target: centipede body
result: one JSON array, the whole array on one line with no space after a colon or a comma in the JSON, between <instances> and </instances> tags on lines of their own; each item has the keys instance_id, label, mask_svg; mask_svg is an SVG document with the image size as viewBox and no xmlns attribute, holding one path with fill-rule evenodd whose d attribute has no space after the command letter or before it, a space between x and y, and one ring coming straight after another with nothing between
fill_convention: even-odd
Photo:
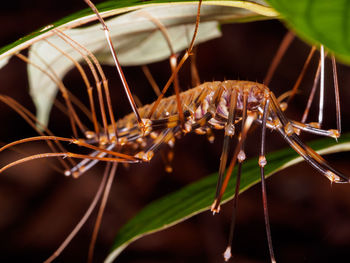
<instances>
[{"instance_id":1,"label":"centipede body","mask_svg":"<svg viewBox=\"0 0 350 263\"><path fill-rule=\"evenodd\" d=\"M232 67L228 66L225 70L226 72L223 71L216 76L206 76L205 79L206 81L210 81L213 79L223 79L225 78L230 79L228 78L235 79L239 78L244 79L249 79L255 81L256 79L260 79L263 77L256 77L257 69L253 69L253 72L249 75L245 73L240 73L242 75L238 76L234 75L235 76L229 76L229 74L239 74L237 73L231 73L234 72L238 72L239 69L234 65L230 66ZM276 180L279 182L273 183L270 189L269 190L274 186L277 188L286 189L285 185L287 184L289 185L295 183L293 180L291 184L291 181L285 178L288 176L284 176L281 179L282 175L279 176L276 176ZM255 224L259 220L249 219L248 216L244 216L244 214L242 211L242 221L244 221L244 219L248 220L249 223L250 221L250 225L242 225L243 223L244 222L239 223L241 224L238 229L242 228L241 229L242 232L248 232L250 231L246 231L249 227L254 228L252 229L256 230L257 226L254 226L254 222ZM145 167L139 166L139 168L131 168L131 171L136 170L138 171L136 172L140 174L145 173L150 179L151 175L156 176L158 170L158 174L163 169L161 163L160 166L153 172L148 171L148 172L145 171ZM180 140L176 142L178 148L175 149L182 148L187 148L186 145L187 143L191 143L193 139L198 137L198 136L187 135L190 137L184 137L183 142ZM307 203L306 205L311 205L309 204L314 202L313 201L321 199L323 201L325 200L324 199L315 194L308 194L307 197L308 202L303 199L304 201L300 201L301 203L305 205L305 202ZM185 166L185 160L181 157L179 156L180 152L179 155L175 155L175 171L180 169L181 166ZM312 175L312 180L306 179L308 181L302 185L303 189L307 186L311 187L313 183L313 180L316 180L317 175L313 176ZM328 187L329 187L328 183L324 182L325 181L323 178L319 180L322 182L316 184L321 184L321 188L327 191ZM199 141L196 141L196 145L193 147L195 148L199 147L199 144L205 144L205 137L199 137ZM222 69L222 67L219 62L218 64L220 65L216 65L212 62L208 64L210 64L210 71L213 71L214 71L216 67ZM242 72L244 71L243 70L249 67L250 66L245 66L247 62L243 59L239 60L239 59L236 59L236 64L241 64L237 62L237 60L238 60L243 63L242 69L241 67ZM185 154L184 156L193 158L190 163L193 165L197 162L193 159L198 155L194 154ZM251 205L258 202L255 200L260 197L259 196L259 195L256 196L255 197L253 193L253 198L251 198L251 202L249 201L245 201L249 204ZM287 205L288 204L290 208L289 209L294 210L296 205L295 203L287 201ZM82 180L80 182L76 182L75 186L79 187L79 185L85 184L82 182L86 182L83 177L78 180ZM205 154L206 156L201 158L206 160L212 156L214 154L206 152ZM199 171L206 170L205 165L206 164L197 164L200 166L204 167L204 168L199 167L196 171L201 172ZM326 239L321 245L323 247L328 246L326 247L330 246L326 238L323 238L324 241ZM276 195L273 191L273 190L268 194L269 198L274 199L274 195ZM209 145L205 146L204 151L208 151L212 148L211 144L207 144ZM219 132L217 137L216 140L217 144L221 143L220 142L220 136L219 134L223 134ZM201 72L209 71L208 69L203 69L203 66L199 65L200 71ZM176 186L177 182L176 179L172 178L171 180L170 178L171 183L175 184ZM275 204L275 201L272 201L272 205L275 205L281 208L282 207L283 209L283 204L281 205ZM248 233L247 238L251 238L256 237L257 233L251 236ZM291 172L294 173L299 173L299 170L294 170L294 168L292 168ZM332 212L338 216L341 212L338 211L334 211ZM301 224L303 224L303 223L300 218L295 220ZM217 168L217 163L216 163L214 164L215 168L211 168L214 169L211 171L215 171ZM128 172L124 172L125 174L124 178L130 174ZM289 233L291 232L290 228L288 229L287 229L285 233ZM208 46L207 45L202 49L204 50L208 50ZM264 246L264 250L265 248L265 241L263 241L261 246ZM229 42L233 40L230 40L230 36L229 39L226 39L227 43L231 43ZM119 205L117 201L115 201L117 205L113 205L111 206L115 207ZM329 198L330 193L326 192L327 198ZM264 237L263 231L260 235L260 237ZM244 248L240 248L237 250L244 251ZM120 259L127 261L127 259L125 259L126 255L125 257ZM227 57L227 52L231 52L232 51L228 51L224 53ZM276 27L274 24L272 27L274 30ZM154 68L161 67L156 65L155 64ZM190 173L195 171L192 169L190 169ZM134 182L134 187L138 185L138 184ZM216 162L217 162L218 157L216 156L215 158ZM249 60L254 60L254 56L251 56L253 57ZM252 212L253 214L257 214L259 212ZM250 43L254 42L255 43L259 41L251 41ZM132 247L132 252L136 251ZM228 50L232 48L233 47L229 46ZM281 194L278 190L277 195ZM219 52L217 51L216 52L212 52L216 54ZM86 178L90 178L88 174ZM122 198L118 197L120 198L115 198L120 200ZM319 212L321 217L323 214ZM303 250L306 248L301 248L299 249ZM137 255L145 255L141 253ZM290 69L294 67L290 66L289 66ZM148 166L153 166L153 164L147 166L148 169ZM306 166L301 166L305 169ZM133 69L128 70L132 72ZM182 228L180 225L180 232ZM296 188L291 188L294 189L296 192ZM338 252L340 251L336 249L337 253ZM266 26L266 24L268 22L264 22ZM270 142L272 144L276 142ZM218 153L221 150L217 150ZM338 185L336 189L339 189ZM301 212L295 212L297 214ZM219 248L217 251L221 251ZM132 180L137 180L135 179L129 179ZM7 250L9 251L3 253L6 253L11 250ZM199 49L199 55L200 53L201 49L200 51ZM274 89L274 91L279 92ZM271 198L270 198L270 194L271 192ZM116 210L120 212L122 211L118 210ZM323 237L326 235L324 233ZM177 169L176 168L177 166L179 168ZM180 170L183 171L183 168ZM247 61L250 59L246 59ZM137 74L136 72L136 76L138 76ZM161 191L165 191L164 189ZM141 176L137 177L140 178ZM247 244L248 242L244 243ZM178 249L177 252L175 253L178 253ZM343 253L343 249L342 252L340 253ZM268 34L268 32L265 33ZM209 56L211 56L210 53ZM109 78L112 79L112 78L113 77ZM5 83L4 86L6 86ZM19 91L22 92L22 91L23 90ZM148 99L148 100L152 101L149 99ZM254 150L251 151L254 152ZM124 175L120 176L123 177L123 176ZM332 187L335 188L335 187L336 186ZM272 217L274 217L273 214ZM192 228L194 228L193 225ZM165 236L164 239L166 239ZM261 31L261 26L260 29ZM206 63L201 63L204 64ZM158 160L153 160L156 161ZM175 174L174 177L176 176ZM164 180L166 179L161 179ZM293 190L288 190L291 191ZM331 191L333 190L328 190ZM304 211L306 210L301 210Z\"/></svg>"}]
</instances>

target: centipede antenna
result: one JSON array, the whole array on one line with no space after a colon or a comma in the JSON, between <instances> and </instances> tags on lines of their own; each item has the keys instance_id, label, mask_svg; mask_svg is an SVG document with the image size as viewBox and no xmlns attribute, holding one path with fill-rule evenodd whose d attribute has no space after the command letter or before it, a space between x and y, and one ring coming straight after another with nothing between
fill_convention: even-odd
<instances>
[{"instance_id":1,"label":"centipede antenna","mask_svg":"<svg viewBox=\"0 0 350 263\"><path fill-rule=\"evenodd\" d=\"M320 90L319 110L318 121L319 127L323 126L322 125L323 120L324 102L324 77L325 65L324 61L325 59L324 48L322 44L320 48L320 52L321 58L320 56L321 64Z\"/></svg>"},{"instance_id":2,"label":"centipede antenna","mask_svg":"<svg viewBox=\"0 0 350 263\"><path fill-rule=\"evenodd\" d=\"M103 215L109 195L113 181L115 176L118 163L113 163L113 165L110 172L109 173L108 179L104 190L100 206L98 212L97 219L96 219L93 232L89 247L88 258L87 263L92 263L93 262L94 250L97 238L98 233L101 225Z\"/></svg>"},{"instance_id":3,"label":"centipede antenna","mask_svg":"<svg viewBox=\"0 0 350 263\"><path fill-rule=\"evenodd\" d=\"M266 130L266 123L269 110L269 105L270 101L268 98L265 103L263 115L262 120L261 146L261 149L259 159L260 172L261 176L262 197L263 201L264 217L266 231L267 237L271 263L275 263L276 262L274 254L271 235L271 231L269 218L267 202L266 187L265 176L264 171L264 167L267 163L265 156L265 152Z\"/></svg>"},{"instance_id":4,"label":"centipede antenna","mask_svg":"<svg viewBox=\"0 0 350 263\"><path fill-rule=\"evenodd\" d=\"M84 159L70 169L65 171L65 173L69 175L73 175L74 178L78 178L79 177L94 166L99 162L99 160L93 159ZM103 157L107 155L107 153L96 150L89 154L91 156L95 156L99 155L99 157ZM113 143L105 147L107 148L105 149L110 151L114 149L116 145Z\"/></svg>"},{"instance_id":5,"label":"centipede antenna","mask_svg":"<svg viewBox=\"0 0 350 263\"><path fill-rule=\"evenodd\" d=\"M149 69L146 65L144 65L141 67L143 72L147 79L154 91L157 96L158 96L162 93L161 92L158 85L157 84L152 75Z\"/></svg>"},{"instance_id":6,"label":"centipede antenna","mask_svg":"<svg viewBox=\"0 0 350 263\"><path fill-rule=\"evenodd\" d=\"M341 133L341 116L340 101L339 88L338 83L337 68L336 61L334 55L331 56L333 72L334 88L335 93L336 111L337 129L339 133L340 135Z\"/></svg>"},{"instance_id":7,"label":"centipede antenna","mask_svg":"<svg viewBox=\"0 0 350 263\"><path fill-rule=\"evenodd\" d=\"M57 157L68 158L87 159L103 161L107 162L132 163L138 163L141 161L138 159L134 160L129 160L122 158L117 158L103 157L86 155L82 154L78 154L70 152L63 152L61 153L44 153L32 155L21 159L19 159L4 166L0 169L0 173L1 173L10 168L17 165L30 161L38 159Z\"/></svg>"},{"instance_id":8,"label":"centipede antenna","mask_svg":"<svg viewBox=\"0 0 350 263\"><path fill-rule=\"evenodd\" d=\"M86 111L87 110L83 104L78 100L74 99L76 101L76 105L91 119L94 127L94 130L97 137L99 134L99 125L97 120L95 106L94 101L92 96L92 92L89 92L89 90L92 90L92 86L84 70L78 61L76 60L66 52L65 52L57 46L52 43L46 39L44 40L51 46L62 54L71 61L72 61L75 66L78 70L85 84L89 98L91 113ZM73 103L74 103L73 98L75 98L72 93L68 91ZM70 45L76 50L80 50L74 47L74 45ZM70 42L66 41L66 43L70 44ZM89 64L90 68L92 67L91 63L90 65ZM61 37L61 39L65 40L65 39Z\"/></svg>"},{"instance_id":9,"label":"centipede antenna","mask_svg":"<svg viewBox=\"0 0 350 263\"><path fill-rule=\"evenodd\" d=\"M86 222L90 216L97 204L97 203L100 199L102 194L105 187L108 176L110 173L110 169L111 163L107 163L107 165L105 169L103 177L96 193L93 199L85 213L78 223L71 232L61 244L58 248L49 258L44 261L44 263L50 263L60 255L64 249L68 246L71 241L76 235L80 230L81 228Z\"/></svg>"},{"instance_id":10,"label":"centipede antenna","mask_svg":"<svg viewBox=\"0 0 350 263\"><path fill-rule=\"evenodd\" d=\"M0 147L0 152L1 152L11 147L28 142L48 140L68 142L83 147L97 151L106 153L116 157L122 158L126 160L136 161L138 159L134 157L126 154L125 154L113 151L110 151L104 148L103 148L88 144L81 140L77 139L71 139L63 137L53 136L38 136L34 137L31 137L15 141L6 145L1 148Z\"/></svg>"},{"instance_id":11,"label":"centipede antenna","mask_svg":"<svg viewBox=\"0 0 350 263\"><path fill-rule=\"evenodd\" d=\"M315 46L312 46L312 47L301 71L292 89L292 91L289 97L288 96L287 105L295 95L296 94L302 80L309 65L312 57L315 52L316 49Z\"/></svg>"},{"instance_id":12,"label":"centipede antenna","mask_svg":"<svg viewBox=\"0 0 350 263\"><path fill-rule=\"evenodd\" d=\"M231 258L232 255L231 250L233 239L236 222L239 193L240 188L241 174L242 165L246 157L244 151L245 146L243 141L241 148L237 158L238 160L238 165L236 182L233 203L232 211L230 228L229 233L228 244L226 249L223 255L224 256L224 260L227 261ZM242 120L241 127L243 128L245 126L245 122L247 117L247 97L248 97L247 93L244 93L243 101Z\"/></svg>"},{"instance_id":13,"label":"centipede antenna","mask_svg":"<svg viewBox=\"0 0 350 263\"><path fill-rule=\"evenodd\" d=\"M294 38L294 34L290 31L288 31L284 37L279 47L279 48L274 57L269 68L263 83L267 86L269 85L273 75L277 67L285 53Z\"/></svg>"},{"instance_id":14,"label":"centipede antenna","mask_svg":"<svg viewBox=\"0 0 350 263\"><path fill-rule=\"evenodd\" d=\"M116 51L113 45L110 34L109 29L93 3L89 0L84 0L89 6L96 15L102 26L105 33L108 44L119 75L123 85L125 91L129 102L136 117L139 127L144 131L146 127L144 122L141 118L138 110L133 98L127 82L116 54Z\"/></svg>"},{"instance_id":15,"label":"centipede antenna","mask_svg":"<svg viewBox=\"0 0 350 263\"><path fill-rule=\"evenodd\" d=\"M44 134L36 125L37 124L47 133L51 135L53 135L51 131L47 129L44 125L37 121L37 120L34 115L30 112L24 107L11 98L6 96L0 95L0 100L5 103L20 115L33 129L41 135L45 135ZM46 142L51 150L55 152L57 152L57 150L51 142L47 140ZM60 158L58 158L59 161L64 168L67 169L69 168L68 164L63 160ZM57 146L61 151L65 151L64 147L58 142L55 142ZM75 165L75 162L71 159L69 157L68 161L72 164L70 165Z\"/></svg>"},{"instance_id":16,"label":"centipede antenna","mask_svg":"<svg viewBox=\"0 0 350 263\"><path fill-rule=\"evenodd\" d=\"M175 78L177 74L185 62L191 54L197 34L200 20L200 10L202 2L202 0L200 0L198 4L197 14L196 18L196 22L193 36L190 44L189 47L178 64L173 73L164 87L161 94L153 105L148 117L150 119L158 106L161 100L164 96L166 92Z\"/></svg>"},{"instance_id":17,"label":"centipede antenna","mask_svg":"<svg viewBox=\"0 0 350 263\"><path fill-rule=\"evenodd\" d=\"M221 189L223 178L225 171L230 145L230 141L232 137L235 133L235 128L234 123L236 112L237 99L238 95L234 87L231 91L230 98L229 111L228 118L227 122L225 126L225 130L223 146L221 155L220 160L219 173L217 182L215 198L218 198Z\"/></svg>"},{"instance_id":18,"label":"centipede antenna","mask_svg":"<svg viewBox=\"0 0 350 263\"><path fill-rule=\"evenodd\" d=\"M319 62L315 76L311 92L310 93L308 100L307 105L303 114L301 121L303 123L305 123L309 113L309 111L311 107L316 91L318 83L320 79L321 61L320 59Z\"/></svg>"},{"instance_id":19,"label":"centipede antenna","mask_svg":"<svg viewBox=\"0 0 350 263\"><path fill-rule=\"evenodd\" d=\"M83 126L74 109L74 108L71 103L70 99L68 95L67 90L61 80L56 78L52 75L47 72L42 68L38 65L29 60L27 57L19 53L15 55L25 62L30 64L45 74L55 83L56 83L60 90L68 108L71 113L70 118L74 135L76 137L78 137L77 132L75 127L75 123L76 123L82 132L85 133L84 127Z\"/></svg>"}]
</instances>

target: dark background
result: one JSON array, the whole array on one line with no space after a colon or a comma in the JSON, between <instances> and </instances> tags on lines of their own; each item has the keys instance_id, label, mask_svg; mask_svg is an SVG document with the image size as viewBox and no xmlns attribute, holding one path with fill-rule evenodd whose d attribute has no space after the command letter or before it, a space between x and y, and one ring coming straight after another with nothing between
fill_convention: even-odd
<instances>
[{"instance_id":1,"label":"dark background","mask_svg":"<svg viewBox=\"0 0 350 263\"><path fill-rule=\"evenodd\" d=\"M81 217L91 201L101 179L104 163L98 166L77 180L67 178L56 172L46 162L34 161L11 169L0 175L0 262L39 262L45 260L59 245ZM277 260L281 262L344 262L350 257L350 186L332 184L306 164L302 163L279 173L267 180L267 186L273 242ZM96 249L96 262L101 262L107 254L120 227L148 203L218 170L222 141L222 132L216 132L215 144L208 143L204 136L190 135L176 142L173 174L166 174L160 156L156 155L150 164L134 165L129 169L119 168L106 210ZM262 82L272 58L287 29L277 21L265 21L245 24L227 25L222 26L223 37L203 44L198 49L198 70L202 81L237 79ZM141 239L128 247L118 258L118 262L222 262L221 253L225 250L231 212L231 204L223 206L222 213L214 217L209 212L205 212L169 229ZM1 32L0 47L38 28L85 7L84 1L13 1L0 8ZM233 248L234 262L268 262L269 258L263 218L260 185L256 185L241 195ZM292 88L309 50L308 46L299 40L295 40L274 77L270 89L278 95ZM6 67L0 70L1 93L12 96L35 113L34 107L28 94L25 64L14 57ZM2 142L9 142L37 134L16 114L1 103L1 123L0 136ZM95 218L95 213L56 262L81 262L86 260L88 246ZM144 104L151 102L156 98L139 67L126 67L125 73L131 87ZM311 85L317 59L316 55L313 64L302 84L301 92L292 102L287 112L291 119L300 120ZM349 98L349 68L338 64L344 132L349 131L349 108L346 103ZM114 104L118 106L118 116L128 113L129 109L121 95L121 85L116 77L114 68L106 66L105 70L109 80ZM330 64L327 60L326 113L324 127L335 128L335 115ZM64 115L55 109L51 118L50 127L58 136L71 137L67 119ZM168 62L150 64L151 70L160 86L164 85L169 75ZM326 157L332 166L349 175L348 152ZM64 80L67 86L75 94L83 94L84 88L77 72L71 71ZM259 129L254 129L248 136L247 157L258 155ZM267 138L267 151L286 147L286 143L275 134L269 132ZM1 166L24 156L16 152L6 151L0 155ZM20 149L28 154L47 151L42 144L25 144ZM180 76L181 85L185 89L190 87L189 67L185 65ZM317 137L302 135L306 142ZM317 114L315 109L309 119L316 120Z\"/></svg>"}]
</instances>

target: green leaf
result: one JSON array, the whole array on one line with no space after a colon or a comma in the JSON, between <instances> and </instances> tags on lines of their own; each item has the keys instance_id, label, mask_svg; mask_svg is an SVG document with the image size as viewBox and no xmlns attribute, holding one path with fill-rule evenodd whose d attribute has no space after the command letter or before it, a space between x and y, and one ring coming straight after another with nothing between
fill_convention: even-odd
<instances>
[{"instance_id":1,"label":"green leaf","mask_svg":"<svg viewBox=\"0 0 350 263\"><path fill-rule=\"evenodd\" d=\"M209 209L213 201L214 197L217 178L217 173L187 186L178 191L153 202L143 209L125 225L120 230L116 238L112 250L104 262L112 262L129 244L146 235L168 228L193 216ZM290 148L286 148L267 155L268 164L265 169L267 177L281 170L305 160ZM327 154L341 152L350 150L350 132L341 138L337 144L334 140L328 138L312 142L308 144L320 154ZM253 158L243 164L240 191L241 192L246 190L260 181L260 171L257 158ZM233 177L230 181L223 199L223 203L232 199L234 195L235 178L236 170Z\"/></svg>"},{"instance_id":2,"label":"green leaf","mask_svg":"<svg viewBox=\"0 0 350 263\"><path fill-rule=\"evenodd\" d=\"M350 0L295 0L291 1L287 0L267 0L281 15L282 19L286 21L287 25L297 32L298 35L310 43L318 45L322 44L329 50L335 54L339 59L348 64L350 63Z\"/></svg>"},{"instance_id":3,"label":"green leaf","mask_svg":"<svg viewBox=\"0 0 350 263\"><path fill-rule=\"evenodd\" d=\"M188 47L192 34L197 11L198 1L179 0L173 1L166 0L140 1L134 0L125 1L115 0L102 3L96 6L104 18L113 17L107 23L111 31L112 40L117 49L118 59L122 65L139 65L159 61L169 57L170 52L164 37L157 28L150 20L149 15L159 20L167 28L175 53ZM38 121L47 126L51 107L57 93L58 84L45 73L48 72L60 81L67 72L74 67L73 62L61 53L64 52L76 60L82 60L82 56L56 34L54 30L60 30L90 50L98 58L101 63L113 65L113 61L108 49L106 40L100 24L84 27L76 28L97 19L96 15L88 8L66 17L31 34L5 47L0 50L0 68L5 65L12 55L30 46L29 57L30 61L41 68L28 64L28 76L31 95L36 106ZM226 22L261 20L264 16L271 17L278 15L262 1L249 2L245 1L227 1L204 1L201 10L201 23L196 40L196 44L221 36L219 29L219 23Z\"/></svg>"}]
</instances>

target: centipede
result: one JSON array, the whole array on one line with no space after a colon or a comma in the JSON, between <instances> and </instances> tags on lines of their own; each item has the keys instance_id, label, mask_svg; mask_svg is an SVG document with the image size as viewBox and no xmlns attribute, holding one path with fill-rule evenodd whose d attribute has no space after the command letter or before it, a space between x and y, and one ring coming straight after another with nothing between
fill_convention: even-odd
<instances>
[{"instance_id":1,"label":"centipede","mask_svg":"<svg viewBox=\"0 0 350 263\"><path fill-rule=\"evenodd\" d=\"M95 213L99 222L95 224L91 218L84 221L86 230L71 231L76 228L76 223L66 224L71 219L66 214L64 205L49 210L51 214L54 209L58 214L50 217L43 211L55 197L47 193L47 188L37 181L40 194L32 195L32 200L49 197L48 201L34 207L37 213L29 213L29 222L24 223L18 218L15 223L7 223L4 233L10 235L9 244L4 246L4 260L11 260L13 252L23 249L25 258L31 257L30 246L24 238L17 248L9 247L27 226L35 228L32 234L27 229L24 233L34 240L43 236L38 217L56 218L64 220L64 234L59 234L58 243L50 244L50 249L37 250L46 255L32 255L33 260L51 262L56 260L82 261L81 256L69 256L76 243L85 242L83 257L89 250L88 261L104 257L111 238L101 237L101 233L108 233L107 221L116 220L125 221L134 212L128 211L130 192L142 198L142 191L148 190L122 189L122 187L149 187L147 180L157 182L165 179L177 185L176 172L187 157L186 150L193 143L210 145L204 146L206 150L215 146L215 154L203 151L207 161L215 157L213 172L218 170L218 181L211 208L202 218L201 224L206 228L213 228L214 234L209 230L199 245L189 244L190 249L180 261L193 261L194 256L204 262L239 260L249 260L245 250L258 234L262 240L259 249L264 251L257 261L283 262L296 261L281 253L279 237L285 233L276 235L278 224L274 224L274 202L270 196L270 179L265 181L264 168L270 164L266 155L269 150L270 140L279 140L297 152L305 161L304 169L313 173L312 180L321 180L322 189L329 187L331 191L348 189L349 177L348 171L321 156L304 142L303 135L308 134L327 137L337 140L347 125L340 126L340 113L337 108L337 124L335 128L325 128L329 123L320 125L320 120L314 122L298 121L289 116L289 110L301 92L283 90L280 96L273 90L275 82L268 80L243 80L225 77L220 80L207 79L201 82L197 76L188 87L179 89L179 76L188 69L180 63L172 67L166 74L166 89L174 83L174 92L159 91L144 103L136 103L138 96L124 91L121 86L120 92L133 112L126 114L118 112L118 107L107 101L117 93L112 89L111 78L115 78L115 67L106 71L113 71L113 77L104 77L90 50L60 29L51 31L82 58L74 59L75 70L80 72L78 64L90 64L80 68L86 74L100 75L100 80L90 75L91 83L74 95L70 89L65 87L65 81L55 79L61 99L57 104L61 110L53 111L53 115L64 116L64 122L70 131L62 136L53 127L47 127L15 99L5 94L0 95L0 99L4 105L19 115L16 120L25 119L33 131L28 135L20 135L0 148L1 155L11 154L12 159L5 162L0 168L0 176L6 177L5 185L11 184L11 175L32 164L38 168L29 168L41 177L40 170L57 170L60 178L49 181L50 189L65 195L63 190L55 190L54 184L63 184L61 180L69 180L73 193L81 191L80 181L86 180L85 187L94 184L85 194L89 196L76 214L75 222L79 221L89 205L99 203L94 196L97 190L100 199L107 200L103 192L110 194L109 200L117 210L115 217L102 218L103 208ZM253 196L260 212L258 222L245 216L246 225L240 217L244 204L251 205L242 194L234 196L233 203L235 218L231 219L232 210L220 205L229 181L235 179L239 188L239 179L245 175L239 172L233 179L235 166L240 172L247 158L251 156L250 150L259 156L257 164L260 170L261 182ZM138 253L134 247L117 258L115 262L132 262L148 255L147 248ZM38 70L43 70L24 53L17 53L15 59ZM153 251L150 256L152 261L160 260L169 261L172 252L165 251L158 253ZM90 1L86 1L94 11L94 18L105 31L109 30L99 12ZM315 62L317 70L311 78L313 82L321 81L321 58ZM188 170L191 178L199 177L194 174L206 169L204 163ZM309 256L305 248L300 250L312 261L321 261L311 251ZM180 58L192 55L192 44L189 38L187 51ZM44 223L43 229L54 228L58 221ZM63 247L58 245L70 234L73 238ZM32 153L23 153L28 146L40 147ZM55 80L54 69L42 72ZM87 247L92 232L95 250ZM86 106L81 106L79 93L84 93ZM329 68L336 65L335 60L329 56L328 63ZM321 236L320 246L326 246L327 236ZM219 226L212 226L212 213L216 224L224 224L225 231ZM346 248L346 237L339 241L341 249ZM140 177L158 177L160 172L169 179L144 178ZM184 149L184 158L177 151L178 145ZM326 99L326 106L333 105L335 100ZM157 238L147 237L145 242L156 242ZM118 209L118 201L125 198L124 205ZM242 235L249 239L240 244L239 240ZM261 230L254 234L257 224L261 224ZM152 23L158 24L157 19L148 16ZM332 256L340 249L336 248L327 255ZM58 50L48 39L41 39ZM121 72L124 86L128 79ZM312 47L309 56L319 51ZM63 51L62 55L68 60L70 55ZM199 24L201 3L196 20ZM176 189L165 182L165 188ZM90 85L94 91L94 97L89 92ZM106 190L115 181L112 191ZM188 222L189 226L195 227L196 222ZM198 57L201 53L201 45L198 45ZM207 256L203 256L203 246L207 251ZM197 257L192 250L200 250ZM37 242L44 247L45 240ZM195 40L196 32L189 35ZM116 58L118 58L118 46L116 45ZM289 228L287 233L295 238ZM158 162L156 170L151 167ZM181 253L178 248L173 254ZM117 69L124 72L117 63ZM200 232L194 237L200 239ZM113 191L122 192L117 196ZM107 213L112 209L107 205ZM161 32L159 23L156 27ZM334 258L339 259L343 253ZM101 207L106 205L102 200ZM76 201L68 199L68 203ZM275 73L274 80L279 76ZM95 73L91 69L96 67Z\"/></svg>"}]
</instances>

